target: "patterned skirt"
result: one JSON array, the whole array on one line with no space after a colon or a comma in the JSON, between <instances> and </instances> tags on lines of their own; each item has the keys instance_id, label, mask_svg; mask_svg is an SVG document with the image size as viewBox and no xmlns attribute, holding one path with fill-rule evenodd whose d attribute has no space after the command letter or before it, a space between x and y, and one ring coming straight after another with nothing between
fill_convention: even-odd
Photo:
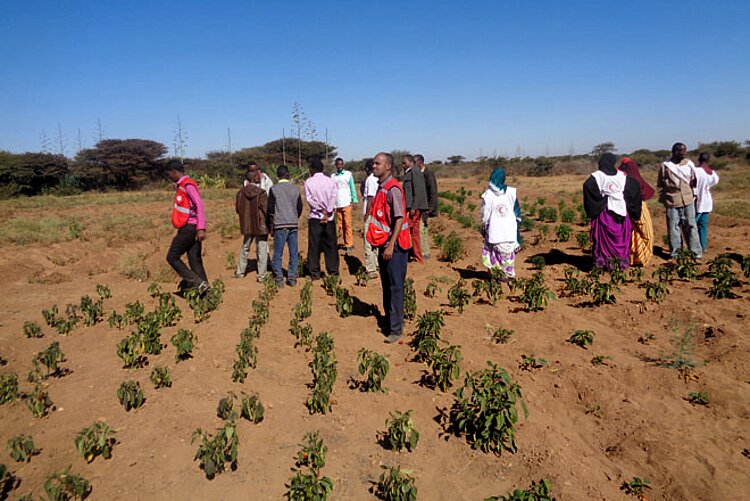
<instances>
[{"instance_id":1,"label":"patterned skirt","mask_svg":"<svg viewBox=\"0 0 750 501\"><path fill-rule=\"evenodd\" d=\"M485 240L482 252L482 261L485 267L492 269L499 269L503 271L508 278L515 277L515 254L516 242L491 244Z\"/></svg>"}]
</instances>

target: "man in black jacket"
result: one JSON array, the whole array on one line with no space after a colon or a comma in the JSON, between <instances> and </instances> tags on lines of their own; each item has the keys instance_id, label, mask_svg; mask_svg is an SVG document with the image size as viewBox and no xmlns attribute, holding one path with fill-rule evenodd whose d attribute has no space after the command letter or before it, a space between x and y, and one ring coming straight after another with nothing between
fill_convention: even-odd
<instances>
[{"instance_id":1,"label":"man in black jacket","mask_svg":"<svg viewBox=\"0 0 750 501\"><path fill-rule=\"evenodd\" d=\"M421 214L429 210L424 178L422 171L415 167L414 156L407 154L402 157L402 166L404 170L403 181L403 185L407 214L407 221L411 235L412 245L411 254L411 258L418 263L423 263L423 257L421 249L420 236L420 224Z\"/></svg>"},{"instance_id":2,"label":"man in black jacket","mask_svg":"<svg viewBox=\"0 0 750 501\"><path fill-rule=\"evenodd\" d=\"M428 219L433 218L438 216L438 189L435 173L424 165L424 156L420 154L415 154L414 158L416 166L423 174L429 209L421 214L420 227L420 239L422 254L425 259L430 259L431 255L428 227Z\"/></svg>"}]
</instances>

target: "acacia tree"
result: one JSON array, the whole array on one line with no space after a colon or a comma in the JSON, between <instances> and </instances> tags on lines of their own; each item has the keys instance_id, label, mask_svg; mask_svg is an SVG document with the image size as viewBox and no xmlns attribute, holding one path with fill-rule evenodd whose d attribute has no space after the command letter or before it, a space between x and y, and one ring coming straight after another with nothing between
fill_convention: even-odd
<instances>
[{"instance_id":1,"label":"acacia tree","mask_svg":"<svg viewBox=\"0 0 750 501\"><path fill-rule=\"evenodd\" d=\"M618 150L613 142L604 142L597 145L593 147L591 152L591 156L597 158L606 153L613 153Z\"/></svg>"},{"instance_id":2,"label":"acacia tree","mask_svg":"<svg viewBox=\"0 0 750 501\"><path fill-rule=\"evenodd\" d=\"M146 182L157 178L159 174L160 160L168 151L166 146L156 141L140 139L108 139L98 142L94 148L84 149L76 156L73 171L86 188L103 188L108 187L120 189L132 189L141 186Z\"/></svg>"},{"instance_id":3,"label":"acacia tree","mask_svg":"<svg viewBox=\"0 0 750 501\"><path fill-rule=\"evenodd\" d=\"M59 182L69 171L68 161L64 156L45 153L30 153L16 154L0 150L0 196L5 197L20 195L35 195L41 193L44 188L56 186Z\"/></svg>"},{"instance_id":4,"label":"acacia tree","mask_svg":"<svg viewBox=\"0 0 750 501\"><path fill-rule=\"evenodd\" d=\"M456 165L464 161L465 157L461 155L455 155L447 157L447 159L448 163L452 165Z\"/></svg>"}]
</instances>

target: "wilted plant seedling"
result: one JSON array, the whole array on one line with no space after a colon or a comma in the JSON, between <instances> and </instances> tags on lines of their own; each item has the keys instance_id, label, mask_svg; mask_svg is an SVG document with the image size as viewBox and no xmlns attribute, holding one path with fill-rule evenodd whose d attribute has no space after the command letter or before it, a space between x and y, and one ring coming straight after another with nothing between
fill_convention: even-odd
<instances>
[{"instance_id":1,"label":"wilted plant seedling","mask_svg":"<svg viewBox=\"0 0 750 501\"><path fill-rule=\"evenodd\" d=\"M236 432L236 424L232 421L227 421L223 427L217 429L214 435L209 434L200 428L196 429L193 433L191 443L193 443L199 438L201 442L193 460L199 460L202 468L206 476L209 480L214 478L216 474L223 472L226 468L225 464L229 463L232 469L236 468L238 453L239 438Z\"/></svg>"},{"instance_id":2,"label":"wilted plant seedling","mask_svg":"<svg viewBox=\"0 0 750 501\"><path fill-rule=\"evenodd\" d=\"M570 337L568 340L571 344L574 344L582 348L586 349L587 346L592 344L594 340L594 332L590 330L576 330Z\"/></svg>"},{"instance_id":3,"label":"wilted plant seedling","mask_svg":"<svg viewBox=\"0 0 750 501\"><path fill-rule=\"evenodd\" d=\"M169 367L160 367L156 366L152 371L150 375L150 379L156 389L167 387L171 387L172 385L171 377Z\"/></svg>"},{"instance_id":4,"label":"wilted plant seedling","mask_svg":"<svg viewBox=\"0 0 750 501\"><path fill-rule=\"evenodd\" d=\"M69 466L63 471L50 475L45 482L44 489L47 496L50 501L84 500L92 490L89 482L81 476L71 474Z\"/></svg>"},{"instance_id":5,"label":"wilted plant seedling","mask_svg":"<svg viewBox=\"0 0 750 501\"><path fill-rule=\"evenodd\" d=\"M39 452L35 446L32 437L27 435L16 435L7 441L6 448L10 453L11 458L17 462L29 462L32 456Z\"/></svg>"},{"instance_id":6,"label":"wilted plant seedling","mask_svg":"<svg viewBox=\"0 0 750 501\"><path fill-rule=\"evenodd\" d=\"M96 422L89 427L85 428L79 432L75 440L75 446L78 451L86 461L87 463L91 463L96 457L100 455L105 459L111 459L111 451L116 442L114 438L115 431L110 428L106 423L100 422Z\"/></svg>"},{"instance_id":7,"label":"wilted plant seedling","mask_svg":"<svg viewBox=\"0 0 750 501\"><path fill-rule=\"evenodd\" d=\"M117 394L118 399L125 409L127 411L140 408L142 406L145 399L139 383L133 380L128 380L130 381L123 382L118 389Z\"/></svg>"},{"instance_id":8,"label":"wilted plant seedling","mask_svg":"<svg viewBox=\"0 0 750 501\"><path fill-rule=\"evenodd\" d=\"M363 348L358 351L358 371L360 375L367 374L367 378L362 384L362 388L368 392L384 392L382 385L384 379L390 368L390 363L387 357Z\"/></svg>"},{"instance_id":9,"label":"wilted plant seedling","mask_svg":"<svg viewBox=\"0 0 750 501\"><path fill-rule=\"evenodd\" d=\"M427 284L424 293L425 297L434 298L439 292L443 292L440 288L435 282L431 281Z\"/></svg>"},{"instance_id":10,"label":"wilted plant seedling","mask_svg":"<svg viewBox=\"0 0 750 501\"><path fill-rule=\"evenodd\" d=\"M247 395L243 391L241 398L241 404L240 417L241 417L258 425L264 418L265 409L261 402L258 394Z\"/></svg>"},{"instance_id":11,"label":"wilted plant seedling","mask_svg":"<svg viewBox=\"0 0 750 501\"><path fill-rule=\"evenodd\" d=\"M533 354L527 355L522 353L521 357L521 361L519 363L519 369L524 370L530 371L536 369L541 368L547 364L546 360L542 358L538 358Z\"/></svg>"},{"instance_id":12,"label":"wilted plant seedling","mask_svg":"<svg viewBox=\"0 0 750 501\"><path fill-rule=\"evenodd\" d=\"M23 327L24 335L28 338L39 338L44 337L40 326L36 322L26 321Z\"/></svg>"},{"instance_id":13,"label":"wilted plant seedling","mask_svg":"<svg viewBox=\"0 0 750 501\"><path fill-rule=\"evenodd\" d=\"M417 488L415 485L415 479L410 475L414 472L410 470L401 470L399 466L393 467L383 465L380 467L384 470L381 475L375 488L376 492L380 499L392 501L417 501Z\"/></svg>"},{"instance_id":14,"label":"wilted plant seedling","mask_svg":"<svg viewBox=\"0 0 750 501\"><path fill-rule=\"evenodd\" d=\"M649 480L638 477L633 477L633 479L629 482L624 481L622 485L621 484L621 489L627 494L638 496L642 496L645 492L646 489L651 489L651 483Z\"/></svg>"},{"instance_id":15,"label":"wilted plant seedling","mask_svg":"<svg viewBox=\"0 0 750 501\"><path fill-rule=\"evenodd\" d=\"M606 365L608 360L613 360L613 357L609 356L601 355L597 355L591 358L591 364L595 366Z\"/></svg>"},{"instance_id":16,"label":"wilted plant seedling","mask_svg":"<svg viewBox=\"0 0 750 501\"><path fill-rule=\"evenodd\" d=\"M709 394L707 390L702 390L698 392L689 392L687 399L691 404L697 405L701 405L705 406L709 404L710 400Z\"/></svg>"},{"instance_id":17,"label":"wilted plant seedling","mask_svg":"<svg viewBox=\"0 0 750 501\"><path fill-rule=\"evenodd\" d=\"M412 451L416 448L419 440L419 433L414 427L411 409L402 413L398 411L392 413L385 423L387 430L384 437L391 449L398 451L405 449Z\"/></svg>"}]
</instances>

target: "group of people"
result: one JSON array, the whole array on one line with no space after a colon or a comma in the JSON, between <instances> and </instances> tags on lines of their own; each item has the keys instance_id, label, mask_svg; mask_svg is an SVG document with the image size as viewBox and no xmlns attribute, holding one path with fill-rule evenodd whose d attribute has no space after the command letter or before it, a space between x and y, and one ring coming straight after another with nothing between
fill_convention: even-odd
<instances>
[{"instance_id":1,"label":"group of people","mask_svg":"<svg viewBox=\"0 0 750 501\"><path fill-rule=\"evenodd\" d=\"M595 266L605 268L617 266L623 269L633 265L640 266L647 265L653 254L653 228L651 216L646 202L658 192L659 200L665 207L670 257L676 257L684 245L696 259L701 259L708 247L708 223L713 204L710 189L718 183L719 177L709 165L710 155L704 152L699 155L699 163L697 167L687 157L686 145L678 142L673 145L670 159L662 163L658 171L656 190L642 178L637 162L629 158L623 158L618 169L616 155L607 152L599 158L599 169L590 175L583 186L584 209L591 222L590 238Z\"/></svg>"},{"instance_id":2,"label":"group of people","mask_svg":"<svg viewBox=\"0 0 750 501\"><path fill-rule=\"evenodd\" d=\"M647 265L653 254L653 225L647 203L657 192L666 209L670 254L676 256L683 244L699 259L708 246L708 219L713 206L710 190L720 178L708 165L709 155L701 152L698 168L687 157L684 143L674 143L671 157L659 167L656 190L642 178L637 162L626 157L617 165L617 156L607 152L599 158L598 169L588 177L583 186L583 206L591 224L590 236L594 266L604 268ZM363 207L365 272L372 278L381 277L384 313L383 330L388 343L399 341L403 330L403 298L408 262L422 263L431 257L427 230L429 219L438 215L437 183L434 173L426 167L422 155L403 155L401 162L403 173L401 183L394 178L394 157L381 151L365 166L367 177L359 184ZM298 223L303 207L300 188L291 182L288 167L281 165L276 172L278 180L275 185L255 162L248 162L243 186L236 194L235 206L239 219L242 242L234 277L241 278L246 275L250 245L256 241L257 281L264 281L268 272L268 235L273 235L272 273L278 287L295 286L298 278ZM326 176L321 159L313 159L309 164L310 176L305 182L303 192L309 209L307 267L310 276L314 281L322 277L320 257L323 253L327 275L339 274L339 248L349 255L355 247L352 222L359 199L352 172L346 170L343 159L336 158L334 174ZM205 211L196 183L185 174L180 160L171 160L166 164L165 173L176 185L172 219L177 232L168 251L167 260L182 279L180 289L196 288L202 294L209 286L201 258L201 247L206 235ZM522 216L516 188L506 185L506 171L499 166L491 172L488 189L481 196L481 215L483 240L482 261L488 269L501 271L501 277L515 277L515 257L521 246L520 225ZM285 246L289 253L286 281L283 274L282 259ZM188 266L180 259L184 253L188 256ZM338 239L337 226L341 233L341 246Z\"/></svg>"},{"instance_id":3,"label":"group of people","mask_svg":"<svg viewBox=\"0 0 750 501\"><path fill-rule=\"evenodd\" d=\"M384 309L383 330L389 343L400 340L403 327L403 292L408 261L421 263L431 257L427 229L429 218L437 215L437 184L435 176L425 165L423 155L405 155L402 159L403 185L393 177L394 160L391 154L379 153L366 166L367 176L359 186L363 202L365 271L372 278L379 276L382 284ZM273 236L273 253L271 271L277 286L295 286L298 278L298 222L303 210L301 189L291 182L288 167L281 165L276 170L278 181L274 184L255 162L245 164L245 179L235 198L235 208L238 215L242 242L234 278L243 278L247 272L249 251L254 241L256 246L257 280L263 282L268 272L269 234ZM330 176L325 175L323 162L316 158L309 163L310 176L304 183L303 193L309 209L307 266L309 275L314 281L322 277L320 257L323 253L327 275L339 274L339 248L349 255L355 247L352 219L359 200L352 173L346 169L342 158L335 159L336 171ZM181 277L180 290L195 288L201 293L210 288L201 259L202 243L206 235L205 211L196 182L185 175L183 163L177 159L166 162L165 173L176 185L172 220L177 231L167 255L167 261ZM286 280L283 273L282 259L285 246L289 253ZM183 254L188 255L188 266L180 259ZM337 226L341 234L339 246Z\"/></svg>"}]
</instances>

